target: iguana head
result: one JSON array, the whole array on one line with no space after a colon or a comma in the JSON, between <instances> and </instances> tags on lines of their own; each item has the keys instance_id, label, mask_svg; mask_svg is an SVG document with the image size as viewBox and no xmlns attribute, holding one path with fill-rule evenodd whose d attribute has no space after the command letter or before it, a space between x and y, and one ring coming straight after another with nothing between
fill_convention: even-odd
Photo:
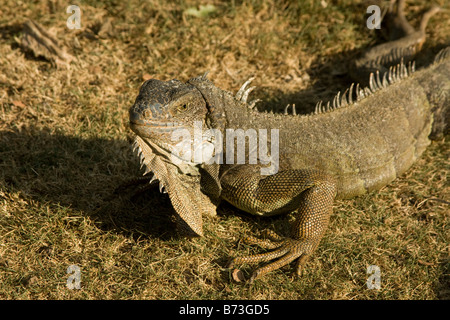
<instances>
[{"instance_id":1,"label":"iguana head","mask_svg":"<svg viewBox=\"0 0 450 320\"><path fill-rule=\"evenodd\" d=\"M186 83L177 80L161 81L152 79L145 82L142 86L134 104L129 111L130 127L137 135L134 146L140 156L141 164L146 167L146 172L152 171L154 175L160 182L160 186L165 188L177 213L181 218L182 222L198 235L202 235L202 223L201 212L208 208L215 208L204 196L200 191L199 174L199 163L195 163L183 158L175 163L173 155L178 153L176 149L179 145L180 139L174 140L173 134L178 130L184 130L194 139L194 130L196 125L200 124L202 128L217 127L217 121L213 120L217 113L212 106L210 98L219 89L215 87L205 77L193 78ZM212 137L201 136L200 145L211 143Z\"/></svg>"},{"instance_id":2,"label":"iguana head","mask_svg":"<svg viewBox=\"0 0 450 320\"><path fill-rule=\"evenodd\" d=\"M233 99L232 95L228 97L223 91L213 85L206 77L191 78L186 84L178 80L163 81L152 79L145 82L142 86L134 105L129 109L130 125L131 129L152 148L153 152L157 152L167 160L176 166L183 173L192 173L198 163L196 156L200 151L205 161L205 155L213 149L214 136L207 130L202 132L202 136L196 135L197 130L201 130L213 128L223 130L225 119L223 109L225 105L229 108L231 103L222 101L226 99ZM186 146L193 152L186 154Z\"/></svg>"},{"instance_id":3,"label":"iguana head","mask_svg":"<svg viewBox=\"0 0 450 320\"><path fill-rule=\"evenodd\" d=\"M207 112L206 103L201 94L193 85L186 84L177 80L163 81L152 79L146 81L142 86L134 105L129 109L130 125L131 129L139 136L147 142L157 145L167 152L172 152L174 146L172 142L172 133L176 130L186 129L190 132L193 131L195 121L200 121L204 122L205 116Z\"/></svg>"}]
</instances>

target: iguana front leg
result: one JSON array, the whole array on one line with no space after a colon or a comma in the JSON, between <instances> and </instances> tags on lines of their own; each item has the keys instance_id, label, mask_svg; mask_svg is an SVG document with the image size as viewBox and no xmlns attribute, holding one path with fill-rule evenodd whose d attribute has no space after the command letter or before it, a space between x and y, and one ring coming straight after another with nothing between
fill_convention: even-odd
<instances>
[{"instance_id":1,"label":"iguana front leg","mask_svg":"<svg viewBox=\"0 0 450 320\"><path fill-rule=\"evenodd\" d=\"M251 281L271 271L279 268L297 259L297 273L300 273L302 266L317 247L326 229L332 210L333 201L336 194L336 185L332 177L320 171L312 170L286 170L270 176L261 176L257 167L245 165L236 167L228 171L221 179L222 192L221 197L237 207L251 213L261 215L271 215L292 212L296 212L296 219L292 226L292 232L290 238L279 239L279 246L273 251L261 254L235 258L229 263L229 267L243 263L256 263L278 259L256 270L251 277Z\"/></svg>"}]
</instances>

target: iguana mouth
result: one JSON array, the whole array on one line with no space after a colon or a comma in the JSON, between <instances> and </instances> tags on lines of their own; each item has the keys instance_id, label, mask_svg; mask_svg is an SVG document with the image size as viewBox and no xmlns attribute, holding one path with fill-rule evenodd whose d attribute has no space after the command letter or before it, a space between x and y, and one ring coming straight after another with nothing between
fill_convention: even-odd
<instances>
[{"instance_id":1,"label":"iguana mouth","mask_svg":"<svg viewBox=\"0 0 450 320\"><path fill-rule=\"evenodd\" d=\"M181 129L186 128L176 123L165 123L148 121L138 120L130 121L130 128L137 134L143 136L148 136L153 133L153 134L168 133Z\"/></svg>"},{"instance_id":2,"label":"iguana mouth","mask_svg":"<svg viewBox=\"0 0 450 320\"><path fill-rule=\"evenodd\" d=\"M179 128L183 127L183 126L175 122L168 122L166 123L157 121L139 120L132 120L131 122L130 120L130 125L142 125L149 126L157 128Z\"/></svg>"},{"instance_id":3,"label":"iguana mouth","mask_svg":"<svg viewBox=\"0 0 450 320\"><path fill-rule=\"evenodd\" d=\"M164 119L160 119L152 120L145 118L145 114L136 111L135 108L131 108L129 112L129 119L130 127L136 134L145 136L154 133L169 133L175 130L183 128L182 124L172 121L164 121Z\"/></svg>"}]
</instances>

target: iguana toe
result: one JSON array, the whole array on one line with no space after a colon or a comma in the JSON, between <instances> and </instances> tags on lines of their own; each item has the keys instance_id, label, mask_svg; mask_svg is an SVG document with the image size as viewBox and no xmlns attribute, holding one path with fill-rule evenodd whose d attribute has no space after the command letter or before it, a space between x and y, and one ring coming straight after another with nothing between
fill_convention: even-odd
<instances>
[{"instance_id":1,"label":"iguana toe","mask_svg":"<svg viewBox=\"0 0 450 320\"><path fill-rule=\"evenodd\" d=\"M313 252L317 245L318 241L311 239L304 239L300 240L289 238L285 238L275 250L259 254L252 255L234 258L229 262L228 267L232 268L236 265L245 263L252 264L274 260L266 265L259 268L254 271L249 280L251 282L270 272L278 269L288 264L297 259L295 270L295 274L300 275L303 267L312 252ZM236 275L236 268L232 274ZM239 281L241 281L243 277L239 277ZM232 277L237 281L235 276ZM265 245L266 242L263 240Z\"/></svg>"}]
</instances>

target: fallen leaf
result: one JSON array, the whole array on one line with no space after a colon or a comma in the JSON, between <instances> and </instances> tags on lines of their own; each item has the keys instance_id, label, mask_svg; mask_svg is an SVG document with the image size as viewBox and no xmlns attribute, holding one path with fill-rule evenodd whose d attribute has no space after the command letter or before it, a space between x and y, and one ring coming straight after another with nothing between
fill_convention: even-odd
<instances>
[{"instance_id":1,"label":"fallen leaf","mask_svg":"<svg viewBox=\"0 0 450 320\"><path fill-rule=\"evenodd\" d=\"M191 7L187 9L183 12L185 15L189 15L194 16L198 18L202 18L206 17L212 13L216 12L218 10L217 9L214 5L210 4L205 5L207 6L200 5L198 9L194 7Z\"/></svg>"},{"instance_id":2,"label":"fallen leaf","mask_svg":"<svg viewBox=\"0 0 450 320\"><path fill-rule=\"evenodd\" d=\"M21 108L26 108L26 106L23 102L19 101L15 100L17 101L14 101L12 102L14 106Z\"/></svg>"}]
</instances>

